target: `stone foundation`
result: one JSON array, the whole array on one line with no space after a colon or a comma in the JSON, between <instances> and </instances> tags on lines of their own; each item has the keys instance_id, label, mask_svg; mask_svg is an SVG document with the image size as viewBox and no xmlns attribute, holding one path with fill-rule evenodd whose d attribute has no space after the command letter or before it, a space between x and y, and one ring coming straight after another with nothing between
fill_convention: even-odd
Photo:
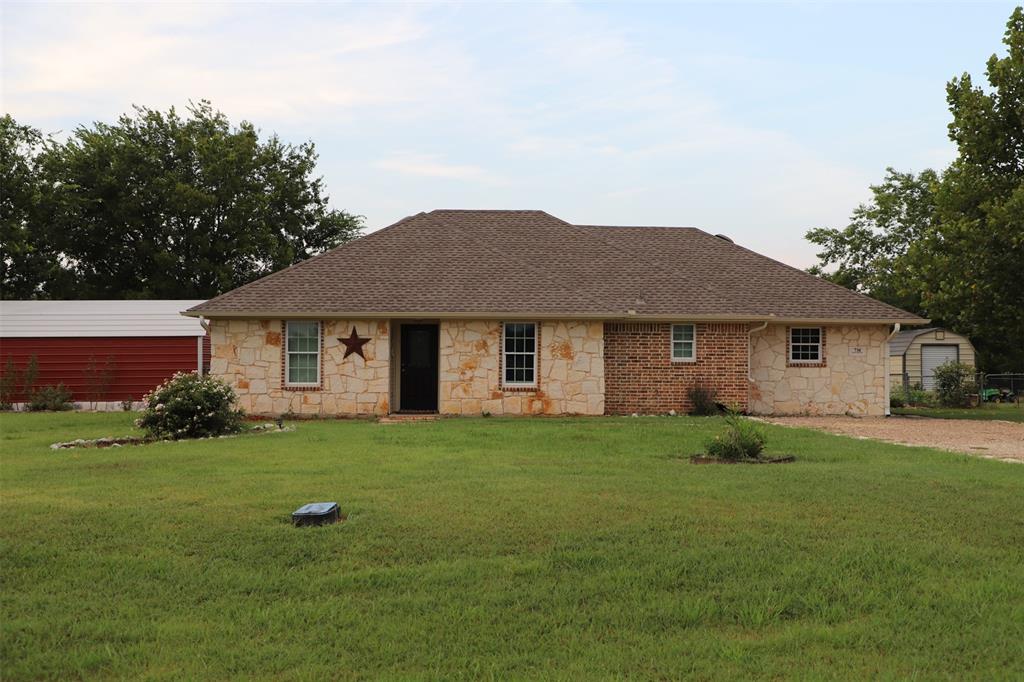
<instances>
[{"instance_id":1,"label":"stone foundation","mask_svg":"<svg viewBox=\"0 0 1024 682\"><path fill-rule=\"evenodd\" d=\"M440 326L440 413L470 415L486 412L494 415L553 414L599 415L604 413L604 373L602 327L601 322L563 321L538 323L538 384L536 388L504 388L501 381L501 321L484 321L444 320Z\"/></svg>"},{"instance_id":2,"label":"stone foundation","mask_svg":"<svg viewBox=\"0 0 1024 682\"><path fill-rule=\"evenodd\" d=\"M828 326L825 330L824 364L812 366L790 365L787 361L788 326L771 324L766 329L754 333L751 340L751 412L759 414L821 414L884 415L886 404L886 341L889 331L886 325L846 326Z\"/></svg>"},{"instance_id":3,"label":"stone foundation","mask_svg":"<svg viewBox=\"0 0 1024 682\"><path fill-rule=\"evenodd\" d=\"M322 320L321 387L287 387L284 382L283 325L282 320L210 320L212 351L211 374L223 378L235 389L241 408L251 414L276 415L288 412L304 415L383 415L389 413L389 326L386 320ZM354 326L360 337L371 339L363 347L365 359L355 354L343 359L345 348L338 339L342 336L348 337Z\"/></svg>"}]
</instances>

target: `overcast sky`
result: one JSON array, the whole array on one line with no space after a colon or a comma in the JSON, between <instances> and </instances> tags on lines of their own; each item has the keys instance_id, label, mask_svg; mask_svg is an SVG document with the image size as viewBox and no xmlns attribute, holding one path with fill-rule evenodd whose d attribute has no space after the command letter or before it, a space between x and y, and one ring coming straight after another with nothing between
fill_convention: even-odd
<instances>
[{"instance_id":1,"label":"overcast sky","mask_svg":"<svg viewBox=\"0 0 1024 682\"><path fill-rule=\"evenodd\" d=\"M292 143L313 139L333 205L366 216L369 229L381 228L408 214L435 208L537 208L576 223L698 226L801 268L814 263L814 249L801 238L811 226L841 226L889 165L915 171L948 163L954 153L946 135L945 82L966 70L980 78L989 55L1002 52L1001 38L1014 3L930 4L640 5L628 4L377 4L2 4L2 98L4 111L47 132L69 130L82 123L113 120L134 103L162 109L206 97L237 122L244 118Z\"/></svg>"}]
</instances>

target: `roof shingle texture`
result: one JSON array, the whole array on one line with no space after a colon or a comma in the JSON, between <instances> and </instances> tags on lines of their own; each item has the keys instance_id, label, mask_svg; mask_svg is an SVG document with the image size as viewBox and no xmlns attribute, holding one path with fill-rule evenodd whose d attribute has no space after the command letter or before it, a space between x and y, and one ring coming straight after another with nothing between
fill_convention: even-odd
<instances>
[{"instance_id":1,"label":"roof shingle texture","mask_svg":"<svg viewBox=\"0 0 1024 682\"><path fill-rule=\"evenodd\" d=\"M775 317L786 319L913 320L916 316L820 279L695 228L588 226L570 224L541 211L438 210L408 217L395 224L212 299L189 310L209 316L243 314L405 314L556 315L619 318L632 317L727 318L749 319Z\"/></svg>"}]
</instances>

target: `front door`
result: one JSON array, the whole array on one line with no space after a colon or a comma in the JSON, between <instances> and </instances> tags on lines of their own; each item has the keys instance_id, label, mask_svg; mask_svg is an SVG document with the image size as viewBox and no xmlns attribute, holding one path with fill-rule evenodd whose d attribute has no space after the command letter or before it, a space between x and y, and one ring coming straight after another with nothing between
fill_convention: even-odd
<instances>
[{"instance_id":1,"label":"front door","mask_svg":"<svg viewBox=\"0 0 1024 682\"><path fill-rule=\"evenodd\" d=\"M400 411L438 411L438 382L439 328L437 324L402 324L400 334Z\"/></svg>"}]
</instances>

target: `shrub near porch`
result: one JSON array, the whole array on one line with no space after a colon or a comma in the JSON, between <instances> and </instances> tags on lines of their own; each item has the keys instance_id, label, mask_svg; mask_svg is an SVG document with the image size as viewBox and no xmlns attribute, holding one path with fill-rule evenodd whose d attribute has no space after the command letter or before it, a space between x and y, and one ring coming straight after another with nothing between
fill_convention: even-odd
<instances>
[{"instance_id":1,"label":"shrub near porch","mask_svg":"<svg viewBox=\"0 0 1024 682\"><path fill-rule=\"evenodd\" d=\"M768 455L795 454L798 462L781 466L694 466L676 456L693 454L724 426L719 418L465 419L388 426L356 421L301 422L292 433L99 450L50 452L52 441L129 433L132 414L0 414L2 595L0 602L0 656L5 680L96 677L263 678L696 678L707 679L822 678L1019 679L1024 677L1024 528L1018 520L1024 495L1024 467L947 453L766 426ZM302 502L338 500L348 520L320 529L293 529L287 515Z\"/></svg>"}]
</instances>

